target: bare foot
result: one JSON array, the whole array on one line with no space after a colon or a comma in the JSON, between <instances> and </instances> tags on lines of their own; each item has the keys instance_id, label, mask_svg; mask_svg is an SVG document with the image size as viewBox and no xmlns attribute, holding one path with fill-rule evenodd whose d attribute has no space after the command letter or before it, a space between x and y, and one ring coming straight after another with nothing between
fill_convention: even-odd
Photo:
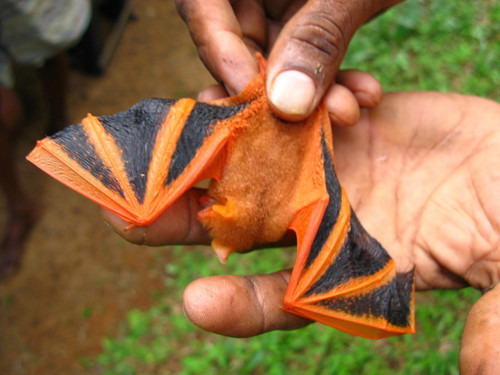
<instances>
[{"instance_id":1,"label":"bare foot","mask_svg":"<svg viewBox=\"0 0 500 375\"><path fill-rule=\"evenodd\" d=\"M19 269L24 248L24 243L27 238L29 233L40 216L40 209L35 203L28 203L23 207L11 212L5 233L5 237L2 242L0 248L0 280L4 280L14 275Z\"/></svg>"}]
</instances>

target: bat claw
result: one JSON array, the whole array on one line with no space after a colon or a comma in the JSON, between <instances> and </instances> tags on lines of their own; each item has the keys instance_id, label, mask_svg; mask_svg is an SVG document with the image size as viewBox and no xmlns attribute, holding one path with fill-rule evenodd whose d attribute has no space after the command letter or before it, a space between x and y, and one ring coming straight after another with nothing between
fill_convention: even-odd
<instances>
[{"instance_id":1,"label":"bat claw","mask_svg":"<svg viewBox=\"0 0 500 375\"><path fill-rule=\"evenodd\" d=\"M204 208L207 208L215 204L215 199L207 195L202 195L198 200L199 204Z\"/></svg>"},{"instance_id":2,"label":"bat claw","mask_svg":"<svg viewBox=\"0 0 500 375\"><path fill-rule=\"evenodd\" d=\"M199 204L204 208L197 215L197 219L204 223L208 226L212 226L209 223L215 220L225 220L229 219L234 218L235 214L234 201L231 199L225 198L221 200L217 204L215 199L209 196L201 196L198 200Z\"/></svg>"},{"instance_id":3,"label":"bat claw","mask_svg":"<svg viewBox=\"0 0 500 375\"><path fill-rule=\"evenodd\" d=\"M234 250L229 247L221 244L215 240L212 240L211 244L212 248L213 249L221 264L226 264L228 258L230 254L230 253Z\"/></svg>"},{"instance_id":4,"label":"bat claw","mask_svg":"<svg viewBox=\"0 0 500 375\"><path fill-rule=\"evenodd\" d=\"M219 203L212 205L211 209L212 207L213 212L219 215L223 218L225 219L229 219L234 218L237 213L236 205L237 205L233 198L229 198L222 198Z\"/></svg>"}]
</instances>

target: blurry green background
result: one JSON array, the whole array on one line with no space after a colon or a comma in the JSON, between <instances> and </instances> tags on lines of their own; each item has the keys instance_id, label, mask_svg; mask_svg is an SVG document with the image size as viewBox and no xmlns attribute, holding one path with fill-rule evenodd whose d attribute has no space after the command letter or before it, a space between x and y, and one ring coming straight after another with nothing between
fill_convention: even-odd
<instances>
[{"instance_id":1,"label":"blurry green background","mask_svg":"<svg viewBox=\"0 0 500 375\"><path fill-rule=\"evenodd\" d=\"M191 324L184 316L177 303L182 297L182 291L189 282L200 277L218 274L237 274L268 273L293 265L295 250L273 250L243 255L233 255L225 266L220 265L209 248L168 248L176 262L165 267L164 288L154 294L158 304L146 311L132 310L121 324L120 334L104 339L102 354L95 358L82 358L82 364L93 373L124 375L129 374L386 374L458 374L458 355L461 332L468 309L479 296L478 291L470 290L429 292L417 295L417 334L375 341L355 337L318 324L294 332L274 332L249 339L233 339L206 333ZM399 90L428 90L453 91L500 99L500 4L496 1L427 1L409 0L382 15L362 28L352 42L342 67L363 69L373 73L382 83L386 91Z\"/></svg>"}]
</instances>

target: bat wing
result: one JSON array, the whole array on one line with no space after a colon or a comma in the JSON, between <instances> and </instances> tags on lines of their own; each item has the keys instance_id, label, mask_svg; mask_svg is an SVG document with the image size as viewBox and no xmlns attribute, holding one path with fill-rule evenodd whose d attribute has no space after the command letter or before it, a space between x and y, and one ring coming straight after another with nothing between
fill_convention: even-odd
<instances>
[{"instance_id":1,"label":"bat wing","mask_svg":"<svg viewBox=\"0 0 500 375\"><path fill-rule=\"evenodd\" d=\"M172 100L150 98L136 104L126 111L110 116L87 116L81 123L69 126L52 136L39 141L27 159L56 179L116 214L133 225L147 225L153 222L173 201L198 182L206 178L218 178L221 172L221 162L224 158L225 146L232 132L230 119L245 108L246 103L213 103L198 103L191 99Z\"/></svg>"},{"instance_id":2,"label":"bat wing","mask_svg":"<svg viewBox=\"0 0 500 375\"><path fill-rule=\"evenodd\" d=\"M321 169L323 173L323 198L299 211L290 226L297 234L297 257L284 300L284 310L318 321L349 333L369 338L380 338L414 331L414 272L397 273L394 261L378 242L369 235L360 224L351 208L346 195L339 183L334 169L333 158L333 149L326 112L320 110L318 121L322 124L321 141L321 160L316 160L314 169ZM303 184L310 184L309 176Z\"/></svg>"},{"instance_id":3,"label":"bat wing","mask_svg":"<svg viewBox=\"0 0 500 375\"><path fill-rule=\"evenodd\" d=\"M107 116L89 116L82 121L38 142L28 159L51 176L120 216L133 225L149 225L172 203L198 182L207 178L220 179L226 162L234 151L235 140L244 128L253 124L260 128L259 119L273 117L261 115L266 102L264 84L264 63L261 58L261 74L241 95L210 103L198 103L191 99L147 99L118 114ZM352 211L334 172L332 136L326 108L323 103L305 123L312 127L291 124L283 131L290 132L293 126L303 130L310 147L299 148L303 158L295 162L288 150L279 151L283 158L293 161L293 166L286 172L299 171L296 186L289 188L293 197L281 199L285 204L279 208L287 213L286 224L293 217L289 227L296 232L298 245L297 258L284 300L284 310L313 319L353 334L374 338L414 331L413 304L414 287L413 272L397 273L394 262L380 244L366 233ZM223 226L225 232L231 227Z\"/></svg>"}]
</instances>

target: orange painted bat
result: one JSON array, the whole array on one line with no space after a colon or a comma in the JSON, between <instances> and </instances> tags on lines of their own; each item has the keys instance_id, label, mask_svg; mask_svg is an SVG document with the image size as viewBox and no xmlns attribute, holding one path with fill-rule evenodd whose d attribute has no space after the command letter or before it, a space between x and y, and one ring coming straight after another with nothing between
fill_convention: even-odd
<instances>
[{"instance_id":1,"label":"orange painted bat","mask_svg":"<svg viewBox=\"0 0 500 375\"><path fill-rule=\"evenodd\" d=\"M191 99L145 99L123 112L109 116L89 116L82 121L40 141L27 158L51 176L113 212L134 226L148 226L177 199L197 183L208 178L212 179L206 194L211 205L199 212L198 218L210 231L214 250L223 263L231 251L245 251L255 245L272 243L282 238L287 230L294 230L297 238L297 257L283 303L283 310L321 322L347 332L369 338L378 338L414 332L414 271L403 273L396 272L395 263L381 245L366 232L357 219L335 174L331 125L325 105L321 103L306 121L299 123L287 123L273 116L268 106L264 83L264 62L261 58L261 72L240 95L208 103L196 102Z\"/></svg>"}]
</instances>

